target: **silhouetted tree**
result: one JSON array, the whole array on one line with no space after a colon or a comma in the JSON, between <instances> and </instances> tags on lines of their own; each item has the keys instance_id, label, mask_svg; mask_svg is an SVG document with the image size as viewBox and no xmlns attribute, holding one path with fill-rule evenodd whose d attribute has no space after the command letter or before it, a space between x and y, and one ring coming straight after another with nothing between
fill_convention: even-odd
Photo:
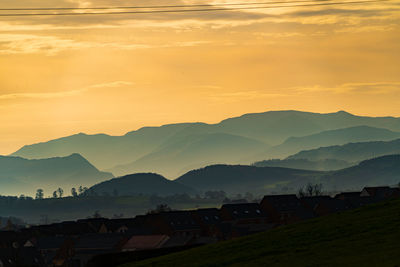
<instances>
[{"instance_id":1,"label":"silhouetted tree","mask_svg":"<svg viewBox=\"0 0 400 267\"><path fill-rule=\"evenodd\" d=\"M57 190L59 198L62 198L64 191L62 188L58 188Z\"/></svg>"},{"instance_id":2,"label":"silhouetted tree","mask_svg":"<svg viewBox=\"0 0 400 267\"><path fill-rule=\"evenodd\" d=\"M58 191L54 191L53 194L53 198L57 198L58 197L57 192Z\"/></svg>"},{"instance_id":3,"label":"silhouetted tree","mask_svg":"<svg viewBox=\"0 0 400 267\"><path fill-rule=\"evenodd\" d=\"M82 194L84 191L82 186L79 186L78 190L79 194Z\"/></svg>"},{"instance_id":4,"label":"silhouetted tree","mask_svg":"<svg viewBox=\"0 0 400 267\"><path fill-rule=\"evenodd\" d=\"M43 189L37 189L36 196L35 198L38 199L43 199L44 198L44 194Z\"/></svg>"},{"instance_id":5,"label":"silhouetted tree","mask_svg":"<svg viewBox=\"0 0 400 267\"><path fill-rule=\"evenodd\" d=\"M157 205L156 209L150 210L146 213L149 214L155 214L163 212L167 212L173 210L166 204L160 204L158 205Z\"/></svg>"},{"instance_id":6,"label":"silhouetted tree","mask_svg":"<svg viewBox=\"0 0 400 267\"><path fill-rule=\"evenodd\" d=\"M78 195L78 194L75 188L71 188L71 194L73 197L77 197Z\"/></svg>"},{"instance_id":7,"label":"silhouetted tree","mask_svg":"<svg viewBox=\"0 0 400 267\"><path fill-rule=\"evenodd\" d=\"M298 194L300 197L315 196L321 196L323 192L322 193L322 188L323 188L322 184L314 184L308 183L304 189L303 187L299 189Z\"/></svg>"},{"instance_id":8,"label":"silhouetted tree","mask_svg":"<svg viewBox=\"0 0 400 267\"><path fill-rule=\"evenodd\" d=\"M100 215L100 211L96 210L92 217L93 218L102 218L101 213Z\"/></svg>"}]
</instances>

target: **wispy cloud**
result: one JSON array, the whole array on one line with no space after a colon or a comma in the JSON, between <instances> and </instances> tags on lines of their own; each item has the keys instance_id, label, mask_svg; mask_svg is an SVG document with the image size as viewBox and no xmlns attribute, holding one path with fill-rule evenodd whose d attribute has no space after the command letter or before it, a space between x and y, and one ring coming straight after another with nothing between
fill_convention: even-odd
<instances>
[{"instance_id":1,"label":"wispy cloud","mask_svg":"<svg viewBox=\"0 0 400 267\"><path fill-rule=\"evenodd\" d=\"M400 82L372 82L368 83L364 82L359 82L357 83L346 83L339 85L330 87L326 87L318 85L313 86L297 87L288 88L286 91L292 92L296 94L310 93L327 92L338 94L349 94L347 93L354 94L354 93L361 94L385 94L399 92L400 94Z\"/></svg>"},{"instance_id":2,"label":"wispy cloud","mask_svg":"<svg viewBox=\"0 0 400 267\"><path fill-rule=\"evenodd\" d=\"M88 91L92 89L107 88L118 88L133 85L133 82L121 81L115 81L113 82L96 84L85 87L80 89L67 91L57 92L49 92L27 93L16 93L6 94L0 95L0 100L24 99L46 99L59 98L75 96L79 95Z\"/></svg>"}]
</instances>

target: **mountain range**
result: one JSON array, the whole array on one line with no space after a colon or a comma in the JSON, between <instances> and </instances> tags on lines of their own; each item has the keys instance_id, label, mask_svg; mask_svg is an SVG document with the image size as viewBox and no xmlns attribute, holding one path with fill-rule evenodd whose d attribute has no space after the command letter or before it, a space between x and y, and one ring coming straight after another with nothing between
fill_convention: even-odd
<instances>
[{"instance_id":1,"label":"mountain range","mask_svg":"<svg viewBox=\"0 0 400 267\"><path fill-rule=\"evenodd\" d=\"M146 127L126 134L122 136L111 136L103 134L89 135L83 133L57 139L46 142L25 146L11 155L32 159L67 156L73 153L79 153L100 169L109 171L118 176L136 172L157 172L170 179L183 174L189 170L219 163L230 164L249 164L255 161L274 158L283 158L302 150L334 145L341 145L351 142L374 141L386 141L400 137L400 119L391 117L366 117L356 116L343 111L325 114L295 111L272 111L264 113L246 114L239 117L227 119L216 124L194 123L185 123L165 125L160 127Z\"/></svg>"},{"instance_id":2,"label":"mountain range","mask_svg":"<svg viewBox=\"0 0 400 267\"><path fill-rule=\"evenodd\" d=\"M58 187L62 187L66 190L74 187L85 186L89 186L114 176L110 173L100 171L79 154L73 154L66 157L58 157L46 159L30 160L18 157L0 156L0 195L16 195L25 194L34 196L36 190L40 188L44 190L45 195L51 195Z\"/></svg>"}]
</instances>

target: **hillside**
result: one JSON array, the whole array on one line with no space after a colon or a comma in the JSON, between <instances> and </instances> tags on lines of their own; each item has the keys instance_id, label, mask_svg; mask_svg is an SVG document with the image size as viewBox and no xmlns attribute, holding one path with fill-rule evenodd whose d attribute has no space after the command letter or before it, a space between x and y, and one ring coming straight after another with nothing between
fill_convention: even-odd
<instances>
[{"instance_id":1,"label":"hillside","mask_svg":"<svg viewBox=\"0 0 400 267\"><path fill-rule=\"evenodd\" d=\"M281 144L277 146L272 147L266 151L266 155L277 158L280 157L286 157L300 151L305 150L336 145L343 145L348 143L372 141L386 141L393 140L400 137L400 132L394 132L387 129L378 128L366 126L356 126L347 128L325 131L319 133L301 137L291 137Z\"/></svg>"},{"instance_id":2,"label":"hillside","mask_svg":"<svg viewBox=\"0 0 400 267\"><path fill-rule=\"evenodd\" d=\"M281 190L285 187L294 191L305 184L310 180L318 179L324 173L314 171L272 167L261 167L238 165L213 165L200 169L191 171L183 175L176 180L180 183L197 189L201 191L216 190L222 190L231 194L238 193L242 194L248 192L259 194L264 194L276 190Z\"/></svg>"},{"instance_id":3,"label":"hillside","mask_svg":"<svg viewBox=\"0 0 400 267\"><path fill-rule=\"evenodd\" d=\"M202 150L192 152L198 157L193 157L193 162L183 162L171 156L175 153L181 154L185 151L185 147L188 143L197 142L198 135L219 134L228 134L263 144L264 151L267 151L268 145L278 145L291 137L297 137L315 134L325 131L358 126L366 126L387 129L393 131L400 131L400 119L389 117L367 117L355 116L343 111L325 114L295 111L271 111L266 113L249 114L224 120L217 124L191 123L172 124L159 127L145 127L122 136L111 136L103 134L91 135L79 134L37 144L28 145L23 147L11 155L34 159L68 155L72 153L80 153L97 167L103 170L111 169L121 174L128 172L140 170L147 171L160 171L165 169L156 169L157 164L163 164L165 159L171 158L171 164L165 163L167 167L171 169L161 174L168 175L175 174L216 161L220 163L232 163L230 150L236 151L241 150L241 141L233 145L228 142L226 146L220 145L218 157L212 161L207 160L214 150L204 154ZM269 157L255 157L260 151L251 151L245 149L241 154L239 159L245 159L240 163L250 163L251 161L265 159ZM173 152L165 151L165 147L170 145ZM152 164L156 158L161 158L156 164ZM193 141L187 140L192 137Z\"/></svg>"},{"instance_id":4,"label":"hillside","mask_svg":"<svg viewBox=\"0 0 400 267\"><path fill-rule=\"evenodd\" d=\"M181 184L175 181L168 180L160 175L151 173L138 173L136 174L128 175L121 177L116 178L102 182L91 187L88 191L93 191L100 195L108 194L109 195L119 195L123 196L130 195L158 195L160 196L178 194L191 194L195 193L195 190L187 186Z\"/></svg>"},{"instance_id":5,"label":"hillside","mask_svg":"<svg viewBox=\"0 0 400 267\"><path fill-rule=\"evenodd\" d=\"M268 146L261 142L247 138L228 134L216 133L210 134L195 134L183 136L175 136L166 142L153 152L129 164L118 166L109 170L115 174L120 175L128 173L153 171L164 175L169 178L174 178L192 169L203 167L211 164L222 163L238 163L247 155L265 150Z\"/></svg>"},{"instance_id":6,"label":"hillside","mask_svg":"<svg viewBox=\"0 0 400 267\"><path fill-rule=\"evenodd\" d=\"M352 143L339 146L332 146L309 150L300 152L294 155L288 157L288 159L306 159L314 161L328 159L336 159L343 160L351 162L357 162L368 159L385 155L396 154L400 154L400 138L392 141L384 141L366 142Z\"/></svg>"},{"instance_id":7,"label":"hillside","mask_svg":"<svg viewBox=\"0 0 400 267\"><path fill-rule=\"evenodd\" d=\"M344 188L351 189L349 188L359 189L362 184L368 186L391 185L395 185L400 183L400 155L389 155L364 161L357 165L349 168L328 173L321 178L322 182L332 188Z\"/></svg>"},{"instance_id":8,"label":"hillside","mask_svg":"<svg viewBox=\"0 0 400 267\"><path fill-rule=\"evenodd\" d=\"M323 171L327 171L343 169L355 165L346 161L334 159L328 159L313 161L306 159L282 159L284 160L276 159L271 160L266 160L253 163L254 166L259 167L280 167L296 169L310 170Z\"/></svg>"},{"instance_id":9,"label":"hillside","mask_svg":"<svg viewBox=\"0 0 400 267\"><path fill-rule=\"evenodd\" d=\"M178 178L176 181L201 191L214 190L223 190L229 193L241 193L250 192L258 194L263 194L288 191L295 192L307 183L322 183L325 190L345 190L354 189L358 190L367 185L374 186L389 184L390 185L396 184L400 182L400 155L391 155L364 161L355 166L336 171L316 171L274 167L262 167L235 165L215 165L200 169L191 171Z\"/></svg>"},{"instance_id":10,"label":"hillside","mask_svg":"<svg viewBox=\"0 0 400 267\"><path fill-rule=\"evenodd\" d=\"M193 249L139 262L124 265L124 267L135 266L397 266L400 261L400 255L398 251L400 234L398 230L400 207L400 200L395 200L365 207L360 209L344 212L278 228L263 233Z\"/></svg>"},{"instance_id":11,"label":"hillside","mask_svg":"<svg viewBox=\"0 0 400 267\"><path fill-rule=\"evenodd\" d=\"M45 195L49 195L59 187L63 187L67 194L71 187L88 186L108 178L114 177L111 173L101 172L97 169L79 154L73 154L69 156L36 160L30 160L18 157L12 157L0 156L0 195L18 195L23 194L34 195L36 189L41 188L45 190Z\"/></svg>"}]
</instances>

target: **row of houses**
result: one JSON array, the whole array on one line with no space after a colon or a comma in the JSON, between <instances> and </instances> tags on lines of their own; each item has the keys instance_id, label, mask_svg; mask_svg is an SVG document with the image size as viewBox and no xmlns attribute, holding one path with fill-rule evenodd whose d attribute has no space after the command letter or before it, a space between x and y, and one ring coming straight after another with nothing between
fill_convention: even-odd
<instances>
[{"instance_id":1,"label":"row of houses","mask_svg":"<svg viewBox=\"0 0 400 267\"><path fill-rule=\"evenodd\" d=\"M212 208L183 211L171 211L137 216L133 218L113 219L101 218L85 219L46 225L35 226L14 231L0 231L0 267L13 266L102 266L96 260L96 256L113 253L139 253L143 251L160 251L178 247L183 248L213 243L267 230L279 226L360 207L387 199L400 197L400 192L399 188L381 187L366 187L360 192L347 192L338 194L334 197L326 196L315 196L299 198L295 195L272 195L266 196L258 203L244 203L224 204L220 209Z\"/></svg>"}]
</instances>

